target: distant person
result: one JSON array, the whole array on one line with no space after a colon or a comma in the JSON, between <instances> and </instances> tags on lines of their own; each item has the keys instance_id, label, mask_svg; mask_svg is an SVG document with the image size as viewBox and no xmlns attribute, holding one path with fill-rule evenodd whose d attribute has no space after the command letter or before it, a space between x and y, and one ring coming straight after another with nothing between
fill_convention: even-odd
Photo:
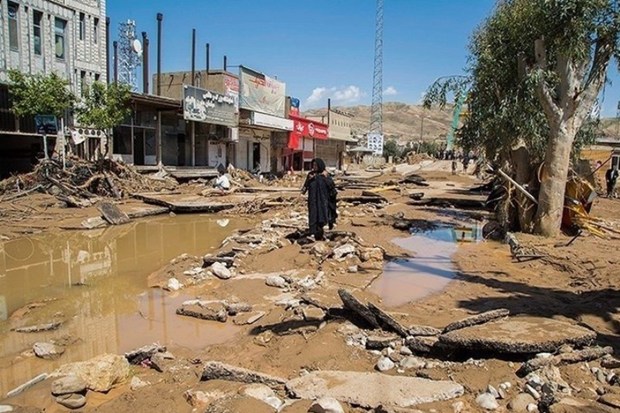
<instances>
[{"instance_id":1,"label":"distant person","mask_svg":"<svg viewBox=\"0 0 620 413\"><path fill-rule=\"evenodd\" d=\"M221 165L218 167L218 171L219 175L216 179L214 184L214 188L219 190L222 191L229 191L231 188L231 183L225 168Z\"/></svg>"},{"instance_id":2,"label":"distant person","mask_svg":"<svg viewBox=\"0 0 620 413\"><path fill-rule=\"evenodd\" d=\"M619 175L618 168L615 164L612 168L608 169L605 176L606 180L607 188L607 197L610 198L613 196L614 191L617 180Z\"/></svg>"},{"instance_id":3,"label":"distant person","mask_svg":"<svg viewBox=\"0 0 620 413\"><path fill-rule=\"evenodd\" d=\"M308 214L309 230L310 234L314 236L315 241L324 240L324 226L328 225L331 230L337 218L336 205L337 192L333 181L327 172L324 161L319 158L315 158L311 163L312 169L307 176L304 184L302 188L302 194L308 193Z\"/></svg>"}]
</instances>

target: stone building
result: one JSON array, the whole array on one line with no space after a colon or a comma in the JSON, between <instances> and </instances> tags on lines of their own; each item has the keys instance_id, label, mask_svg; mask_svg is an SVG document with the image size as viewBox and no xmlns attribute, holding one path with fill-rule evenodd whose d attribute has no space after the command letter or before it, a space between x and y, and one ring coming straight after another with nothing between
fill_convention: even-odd
<instances>
[{"instance_id":1,"label":"stone building","mask_svg":"<svg viewBox=\"0 0 620 413\"><path fill-rule=\"evenodd\" d=\"M79 96L88 84L96 81L107 82L106 27L106 0L0 0L0 176L13 172L31 169L33 157L42 150L41 137L35 134L33 119L18 119L10 112L7 82L9 69L15 69L28 74L46 74L55 73L69 81L73 92ZM65 125L70 126L70 118Z\"/></svg>"}]
</instances>

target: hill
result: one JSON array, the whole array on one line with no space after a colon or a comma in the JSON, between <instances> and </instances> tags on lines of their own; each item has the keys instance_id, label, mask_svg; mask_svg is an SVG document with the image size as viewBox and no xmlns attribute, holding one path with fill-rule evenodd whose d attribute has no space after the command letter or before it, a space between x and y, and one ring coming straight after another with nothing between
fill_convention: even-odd
<instances>
[{"instance_id":1,"label":"hill","mask_svg":"<svg viewBox=\"0 0 620 413\"><path fill-rule=\"evenodd\" d=\"M388 102L383 104L384 132L385 137L393 137L402 142L424 140L444 139L448 132L452 121L452 106L447 107L442 110L436 108L426 109L421 106L395 102ZM348 107L339 106L334 109L348 113L352 115L352 127L354 134L365 134L368 130L370 119L370 106L360 105ZM304 111L304 116L321 116L326 114L326 108Z\"/></svg>"}]
</instances>

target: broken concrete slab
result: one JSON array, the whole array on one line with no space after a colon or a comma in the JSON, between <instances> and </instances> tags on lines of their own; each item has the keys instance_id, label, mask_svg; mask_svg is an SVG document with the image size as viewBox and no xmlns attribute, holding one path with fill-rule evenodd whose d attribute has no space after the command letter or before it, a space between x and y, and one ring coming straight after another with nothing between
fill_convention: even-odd
<instances>
[{"instance_id":1,"label":"broken concrete slab","mask_svg":"<svg viewBox=\"0 0 620 413\"><path fill-rule=\"evenodd\" d=\"M176 310L176 314L186 316L213 321L226 322L228 318L228 314L224 305L220 303L213 303L208 305L203 306L195 304L181 306Z\"/></svg>"},{"instance_id":2,"label":"broken concrete slab","mask_svg":"<svg viewBox=\"0 0 620 413\"><path fill-rule=\"evenodd\" d=\"M496 352L518 354L548 352L554 351L565 343L580 346L590 344L596 337L596 333L583 327L557 320L547 318L529 317L515 317L505 320L498 320L484 324L472 326L453 331L439 336L439 343L454 348L491 351Z\"/></svg>"},{"instance_id":3,"label":"broken concrete slab","mask_svg":"<svg viewBox=\"0 0 620 413\"><path fill-rule=\"evenodd\" d=\"M202 381L213 380L222 380L239 382L244 383L260 383L272 387L280 387L286 383L285 379L246 369L214 361L210 361L205 364L201 379Z\"/></svg>"},{"instance_id":4,"label":"broken concrete slab","mask_svg":"<svg viewBox=\"0 0 620 413\"><path fill-rule=\"evenodd\" d=\"M506 309L496 309L472 316L466 318L452 323L445 327L443 331L445 333L456 330L475 325L481 324L500 318L509 316L510 312Z\"/></svg>"},{"instance_id":5,"label":"broken concrete slab","mask_svg":"<svg viewBox=\"0 0 620 413\"><path fill-rule=\"evenodd\" d=\"M436 336L440 335L442 331L436 328L430 326L418 325L413 325L408 327L408 335L416 337L423 336Z\"/></svg>"},{"instance_id":6,"label":"broken concrete slab","mask_svg":"<svg viewBox=\"0 0 620 413\"><path fill-rule=\"evenodd\" d=\"M12 329L12 331L24 333L35 333L45 331L50 331L58 329L62 324L62 322L52 322L48 323L29 326L19 327Z\"/></svg>"},{"instance_id":7,"label":"broken concrete slab","mask_svg":"<svg viewBox=\"0 0 620 413\"><path fill-rule=\"evenodd\" d=\"M162 353L166 351L166 347L161 345L157 343L152 343L154 344L144 346L126 353L124 355L130 364L136 365L147 359L149 359L156 353Z\"/></svg>"},{"instance_id":8,"label":"broken concrete slab","mask_svg":"<svg viewBox=\"0 0 620 413\"><path fill-rule=\"evenodd\" d=\"M520 375L525 375L547 366L555 366L569 364L573 364L581 362L594 360L613 354L613 347L590 347L584 349L542 358L538 357L528 361L521 366L517 373Z\"/></svg>"},{"instance_id":9,"label":"broken concrete slab","mask_svg":"<svg viewBox=\"0 0 620 413\"><path fill-rule=\"evenodd\" d=\"M439 342L439 338L436 336L413 336L411 337L407 337L405 343L408 348L414 352L419 353L429 353L435 349Z\"/></svg>"},{"instance_id":10,"label":"broken concrete slab","mask_svg":"<svg viewBox=\"0 0 620 413\"><path fill-rule=\"evenodd\" d=\"M238 315L232 320L235 325L249 325L254 323L260 319L267 313L263 311L253 311L255 312L246 313Z\"/></svg>"},{"instance_id":11,"label":"broken concrete slab","mask_svg":"<svg viewBox=\"0 0 620 413\"><path fill-rule=\"evenodd\" d=\"M375 408L381 405L404 407L414 406L419 404L447 400L463 395L464 389L460 384L449 381L436 381L414 377L392 376L380 373L349 372L341 371L316 371L292 380L286 383L287 390L296 397L304 399L318 399L324 397L331 397L339 401L367 408Z\"/></svg>"},{"instance_id":12,"label":"broken concrete slab","mask_svg":"<svg viewBox=\"0 0 620 413\"><path fill-rule=\"evenodd\" d=\"M338 293L344 305L344 307L348 309L353 312L367 322L374 328L380 328L379 322L377 320L373 312L370 311L369 308L351 294L351 293L344 289L339 289Z\"/></svg>"},{"instance_id":13,"label":"broken concrete slab","mask_svg":"<svg viewBox=\"0 0 620 413\"><path fill-rule=\"evenodd\" d=\"M98 209L106 221L113 225L119 225L124 224L130 222L130 218L116 205L110 202L103 201L98 207Z\"/></svg>"},{"instance_id":14,"label":"broken concrete slab","mask_svg":"<svg viewBox=\"0 0 620 413\"><path fill-rule=\"evenodd\" d=\"M388 313L372 303L369 303L368 306L369 309L381 323L387 327L387 329L395 332L403 337L407 337L408 335L407 329L392 316Z\"/></svg>"}]
</instances>

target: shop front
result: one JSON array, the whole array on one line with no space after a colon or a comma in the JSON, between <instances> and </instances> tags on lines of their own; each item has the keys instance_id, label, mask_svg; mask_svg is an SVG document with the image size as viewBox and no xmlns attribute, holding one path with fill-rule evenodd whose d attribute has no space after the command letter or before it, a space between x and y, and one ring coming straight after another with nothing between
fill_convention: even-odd
<instances>
[{"instance_id":1,"label":"shop front","mask_svg":"<svg viewBox=\"0 0 620 413\"><path fill-rule=\"evenodd\" d=\"M290 171L302 171L311 169L311 161L316 157L316 146L318 142L327 141L329 133L327 125L316 121L293 115L288 115L293 123L293 131L290 132L287 146L283 152L282 163L285 170Z\"/></svg>"}]
</instances>

